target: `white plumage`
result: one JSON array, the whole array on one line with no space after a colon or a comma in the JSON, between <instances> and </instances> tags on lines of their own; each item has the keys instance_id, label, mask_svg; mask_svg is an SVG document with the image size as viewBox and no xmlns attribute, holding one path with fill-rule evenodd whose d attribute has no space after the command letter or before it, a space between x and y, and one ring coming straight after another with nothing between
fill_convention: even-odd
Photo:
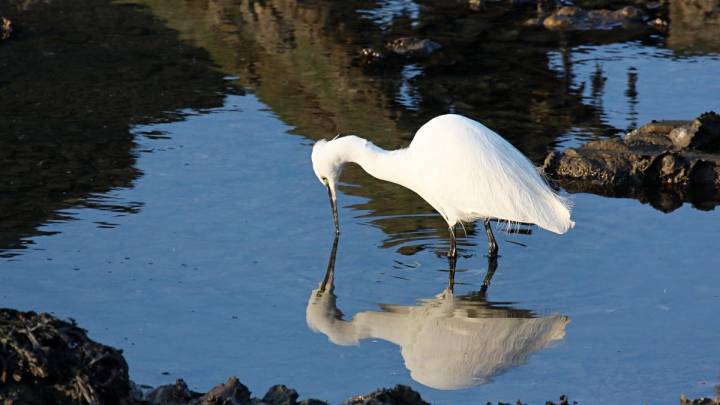
<instances>
[{"instance_id":1,"label":"white plumage","mask_svg":"<svg viewBox=\"0 0 720 405\"><path fill-rule=\"evenodd\" d=\"M455 256L454 225L483 218L490 242L490 254L496 254L497 247L487 220L492 218L509 222L531 223L561 235L574 226L570 216L569 204L552 190L534 165L519 151L503 138L477 121L459 115L449 114L434 118L421 127L408 147L393 151L385 151L366 140L355 136L345 136L329 141L321 140L314 145L312 155L313 168L318 179L328 187L334 214L336 229L338 233L335 187L344 163L355 162L374 177L396 183L415 191L443 216L450 228L452 245L450 255Z\"/></svg>"}]
</instances>

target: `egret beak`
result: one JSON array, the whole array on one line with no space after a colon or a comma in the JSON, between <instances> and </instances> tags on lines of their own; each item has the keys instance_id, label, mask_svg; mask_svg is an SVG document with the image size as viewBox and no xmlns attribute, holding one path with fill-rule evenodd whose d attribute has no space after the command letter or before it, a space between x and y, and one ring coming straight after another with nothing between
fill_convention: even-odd
<instances>
[{"instance_id":1,"label":"egret beak","mask_svg":"<svg viewBox=\"0 0 720 405\"><path fill-rule=\"evenodd\" d=\"M326 185L331 206L333 214L333 219L335 227L335 232L338 236L340 232L339 227L338 213L336 199L336 194L333 186L328 182Z\"/></svg>"}]
</instances>

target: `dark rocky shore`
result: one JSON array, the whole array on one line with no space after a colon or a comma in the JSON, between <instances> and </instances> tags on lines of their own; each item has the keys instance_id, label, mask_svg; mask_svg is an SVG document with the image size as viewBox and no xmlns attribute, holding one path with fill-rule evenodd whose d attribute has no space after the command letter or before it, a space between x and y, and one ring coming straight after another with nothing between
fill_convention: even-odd
<instances>
[{"instance_id":1,"label":"dark rocky shore","mask_svg":"<svg viewBox=\"0 0 720 405\"><path fill-rule=\"evenodd\" d=\"M622 139L615 138L592 141L578 148L569 148L561 153L551 152L544 161L543 170L569 192L588 192L612 196L636 198L648 202L656 208L668 212L680 207L683 202L690 202L698 209L712 209L720 203L720 115L710 111L691 121L654 121L630 132Z\"/></svg>"},{"instance_id":2,"label":"dark rocky shore","mask_svg":"<svg viewBox=\"0 0 720 405\"><path fill-rule=\"evenodd\" d=\"M120 350L95 342L87 337L86 331L77 326L74 321L60 320L47 313L23 312L10 309L0 309L0 399L4 405L19 404L35 405L50 404L191 405L322 405L328 402L315 399L300 399L297 391L282 385L272 386L262 398L253 397L249 389L234 377L204 393L193 392L181 378L174 384L154 388L136 385L129 378L128 366ZM406 386L398 385L391 389L379 389L369 394L354 396L345 401L343 405L428 405L417 392ZM679 402L683 405L695 404L712 405L720 404L720 400L705 398L689 400L683 396ZM557 405L577 403L561 395ZM556 404L549 400L546 405ZM515 404L523 404L519 399Z\"/></svg>"}]
</instances>

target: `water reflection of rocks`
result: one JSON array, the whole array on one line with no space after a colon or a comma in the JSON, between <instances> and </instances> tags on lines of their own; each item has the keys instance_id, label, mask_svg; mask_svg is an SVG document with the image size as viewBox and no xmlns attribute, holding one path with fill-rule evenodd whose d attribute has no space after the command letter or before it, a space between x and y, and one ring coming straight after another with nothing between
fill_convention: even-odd
<instances>
[{"instance_id":1,"label":"water reflection of rocks","mask_svg":"<svg viewBox=\"0 0 720 405\"><path fill-rule=\"evenodd\" d=\"M135 124L182 118L176 114L166 112L184 108L208 108L222 105L223 96L218 93L226 87L220 74L212 70L206 52L179 42L176 32L167 29L141 7L114 5L109 1L39 2L10 2L13 7L4 7L0 0L0 10L19 25L11 40L3 42L0 84L0 178L0 255L11 256L27 243L27 237L45 233L39 229L45 223L72 218L69 208L89 207L112 211L119 215L135 213L142 207L142 203L115 200L103 194L113 189L129 187L142 174L136 167L135 140L129 129Z\"/></svg>"},{"instance_id":2,"label":"water reflection of rocks","mask_svg":"<svg viewBox=\"0 0 720 405\"><path fill-rule=\"evenodd\" d=\"M312 290L306 312L307 323L312 330L325 334L331 342L340 345L357 345L362 339L379 338L399 345L406 366L414 380L436 389L459 389L487 383L496 375L526 362L530 355L563 338L569 317L560 315L536 316L532 311L512 308L511 303L488 301L486 296L488 287L497 265L497 259L489 259L487 276L480 292L459 296L453 294L455 266L454 260L450 262L450 279L447 287L434 298L421 300L415 305L408 306L383 304L380 311L366 311L355 314L351 320L344 320L334 295L337 239L335 239L325 276L318 289Z\"/></svg>"},{"instance_id":3,"label":"water reflection of rocks","mask_svg":"<svg viewBox=\"0 0 720 405\"><path fill-rule=\"evenodd\" d=\"M173 4L160 0L139 0L194 42L207 49L223 70L236 76L241 85L251 89L285 121L295 126L294 133L312 139L328 138L339 132L358 134L387 149L406 146L417 127L439 113L453 111L477 119L502 134L539 165L560 134L581 133L585 139L600 139L621 134L625 130L608 126L603 121L603 105L583 99L583 89L573 86L573 60L568 56L573 45L581 43L610 43L634 39L661 46L662 39L655 30L615 30L603 35L557 33L524 24L536 14L535 7L518 7L502 3L484 4L481 12L471 12L466 5L429 0L418 2L365 2L360 5L349 2L246 1L202 0ZM445 225L428 206L411 191L364 176L353 166L344 172L342 192L364 198L364 202L351 207L369 212L367 221L389 235L383 244L409 254L428 246L427 240L445 233ZM393 51L399 38L427 39L442 46L413 56L400 56ZM637 105L638 92L631 89L638 80L638 71L628 72L628 105ZM562 53L562 72L550 67L549 53ZM654 10L643 4L638 6L654 15L668 9ZM594 87L600 96L604 90L600 83Z\"/></svg>"},{"instance_id":4,"label":"water reflection of rocks","mask_svg":"<svg viewBox=\"0 0 720 405\"><path fill-rule=\"evenodd\" d=\"M339 132L361 134L385 149L406 146L418 126L439 113L453 111L479 120L500 133L539 164L561 133L579 132L589 139L606 137L622 132L603 123L603 103L588 103L572 84L573 62L567 55L574 44L635 40L662 45L661 36L622 31L600 37L553 33L524 23L536 13L535 8L485 1L476 13L465 4L431 0L412 2L330 2L202 0L175 2L163 0L134 0L122 3L0 1L4 15L17 24L11 40L4 41L0 104L5 118L0 122L0 173L10 182L0 182L0 250L21 246L23 238L40 233L41 224L65 217L64 208L90 204L127 213L136 212L141 204L109 202L100 197L110 189L130 186L140 174L135 167L134 140L128 130L133 124L171 118L164 112L184 108L202 109L221 105L224 73L238 77L236 85L250 89L284 121L294 126L294 133L312 139L326 138ZM411 253L427 245L422 239L445 233L445 225L428 205L408 190L361 175L356 167L346 171L344 192L366 200L353 208L369 211L369 222L389 235L384 244ZM699 52L717 49L717 3L671 1L668 45L679 51ZM360 49L386 49L400 38L427 39L443 46L423 55L393 57L368 66L357 57ZM628 104L637 104L638 93L629 85L638 81L638 72L628 72ZM549 53L561 53L562 71L550 68ZM619 2L608 2L600 6L616 8ZM703 15L708 27L697 23ZM215 63L221 73L207 67Z\"/></svg>"}]
</instances>

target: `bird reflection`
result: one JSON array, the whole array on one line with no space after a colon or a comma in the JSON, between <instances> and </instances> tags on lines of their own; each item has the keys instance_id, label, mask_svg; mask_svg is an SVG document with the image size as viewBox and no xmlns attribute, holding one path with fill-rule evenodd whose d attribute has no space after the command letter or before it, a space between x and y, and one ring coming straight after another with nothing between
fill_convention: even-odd
<instances>
[{"instance_id":1,"label":"bird reflection","mask_svg":"<svg viewBox=\"0 0 720 405\"><path fill-rule=\"evenodd\" d=\"M480 291L472 294L457 296L453 293L456 260L450 259L450 274L448 286L433 298L420 300L415 306L381 304L381 311L366 311L355 314L351 320L344 320L342 313L337 306L334 291L334 270L338 239L334 241L326 273L318 288L311 292L306 311L306 321L311 330L325 334L331 342L340 345L357 345L362 339L379 338L399 345L406 367L415 381L436 389L459 389L488 383L492 377L512 367L522 365L531 354L564 337L569 317L560 315L536 317L531 311L509 307L508 303L490 302L486 300L487 289L497 266L497 258L489 258L488 273Z\"/></svg>"}]
</instances>

